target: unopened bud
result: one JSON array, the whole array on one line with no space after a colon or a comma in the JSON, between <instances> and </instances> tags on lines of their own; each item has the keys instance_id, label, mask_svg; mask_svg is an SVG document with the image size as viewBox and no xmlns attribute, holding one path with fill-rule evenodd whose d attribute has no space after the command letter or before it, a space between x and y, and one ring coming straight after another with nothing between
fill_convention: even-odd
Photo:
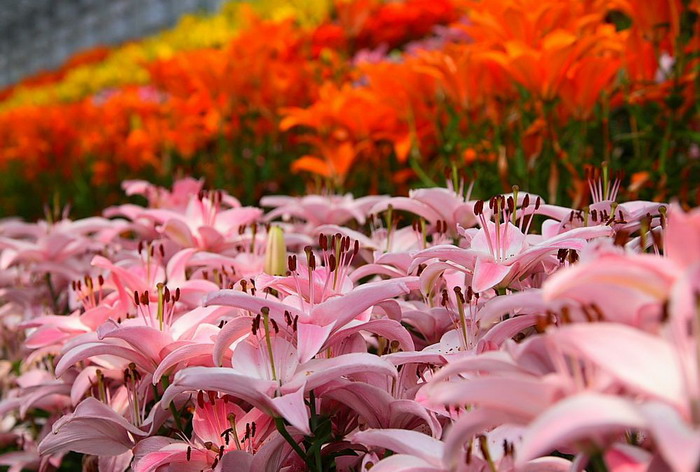
<instances>
[{"instance_id":1,"label":"unopened bud","mask_svg":"<svg viewBox=\"0 0 700 472\"><path fill-rule=\"evenodd\" d=\"M278 276L284 275L287 269L287 258L286 245L283 230L278 226L271 226L268 233L264 269L266 274Z\"/></svg>"}]
</instances>

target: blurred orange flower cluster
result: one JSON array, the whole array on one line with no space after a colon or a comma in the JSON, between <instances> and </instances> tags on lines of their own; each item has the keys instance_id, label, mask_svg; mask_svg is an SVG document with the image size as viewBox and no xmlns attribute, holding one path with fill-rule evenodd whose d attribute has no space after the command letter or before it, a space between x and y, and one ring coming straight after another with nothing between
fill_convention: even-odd
<instances>
[{"instance_id":1,"label":"blurred orange flower cluster","mask_svg":"<svg viewBox=\"0 0 700 472\"><path fill-rule=\"evenodd\" d=\"M283 168L322 179L339 188L369 183L371 190L401 190L405 182L430 181L452 166L494 171L481 178L485 185L506 186L515 181L528 182L532 190L580 199L585 165L611 159L634 175L668 171L673 166L686 169L699 151L692 144L699 132L696 92L699 43L698 0L401 0L336 0L329 17L316 27L303 26L293 19L263 20L250 13L233 40L223 47L180 52L145 65L149 75L148 84L106 90L75 103L17 107L0 112L0 166L20 165L27 179L45 173L70 177L82 172L94 183L113 183L141 172L168 177L176 169L207 174L229 165L245 178L256 176L276 180L275 189L295 189L285 174L274 174ZM99 60L100 49L85 54L81 61ZM637 176L635 190L644 189ZM661 179L661 187L673 184Z\"/></svg>"}]
</instances>

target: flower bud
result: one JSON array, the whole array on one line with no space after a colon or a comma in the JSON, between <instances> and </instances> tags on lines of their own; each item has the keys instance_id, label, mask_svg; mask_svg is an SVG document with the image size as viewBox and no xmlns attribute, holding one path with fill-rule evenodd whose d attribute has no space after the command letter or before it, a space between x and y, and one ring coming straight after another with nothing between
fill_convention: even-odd
<instances>
[{"instance_id":1,"label":"flower bud","mask_svg":"<svg viewBox=\"0 0 700 472\"><path fill-rule=\"evenodd\" d=\"M284 275L287 269L287 258L286 245L283 230L278 226L271 226L268 232L264 269L265 273L272 275Z\"/></svg>"}]
</instances>

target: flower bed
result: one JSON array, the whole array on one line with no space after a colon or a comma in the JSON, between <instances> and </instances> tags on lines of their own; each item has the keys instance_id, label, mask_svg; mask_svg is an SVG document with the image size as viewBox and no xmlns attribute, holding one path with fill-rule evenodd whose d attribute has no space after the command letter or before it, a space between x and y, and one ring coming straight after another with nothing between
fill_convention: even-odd
<instances>
[{"instance_id":1,"label":"flower bed","mask_svg":"<svg viewBox=\"0 0 700 472\"><path fill-rule=\"evenodd\" d=\"M628 197L663 201L674 195L689 204L697 203L699 174L697 82L698 1L665 0L651 3L639 0L572 2L564 0L524 1L407 0L398 2L367 0L279 3L253 2L256 11L241 5L193 26L186 22L171 33L121 47L100 61L98 55L85 54L83 65L63 70L49 88L28 87L8 98L0 115L0 190L9 195L3 209L9 214L39 215L40 204L58 194L63 201L70 199L80 215L88 215L117 200L119 181L138 177L169 185L176 175L200 175L249 204L270 193L299 193L322 182L327 188L364 193L405 194L412 186L435 186L446 172L478 173L483 197L505 191L516 181L554 202L581 205L586 197L586 167L608 161L632 177L625 189ZM31 200L12 196L30 193L39 197ZM90 187L100 186L102 194L96 199Z\"/></svg>"},{"instance_id":2,"label":"flower bed","mask_svg":"<svg viewBox=\"0 0 700 472\"><path fill-rule=\"evenodd\" d=\"M589 180L592 203L578 210L550 204L541 197L518 190L486 200L473 200L462 184L416 190L407 197L321 195L264 197L260 208L243 206L225 191L205 189L200 180L180 179L170 191L139 180L124 183L124 190L148 203L111 206L101 216L73 221L55 210L49 220L31 224L12 219L1 222L3 374L2 464L28 469L49 468L123 471L206 470L374 470L378 471L567 470L696 470L700 463L697 365L700 213L671 205L642 201L615 203L619 184L604 171Z\"/></svg>"}]
</instances>

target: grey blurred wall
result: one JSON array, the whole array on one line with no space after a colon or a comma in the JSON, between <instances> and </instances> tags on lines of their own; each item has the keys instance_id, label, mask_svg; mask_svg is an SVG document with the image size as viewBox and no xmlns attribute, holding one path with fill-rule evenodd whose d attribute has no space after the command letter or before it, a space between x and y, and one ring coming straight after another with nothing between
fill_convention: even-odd
<instances>
[{"instance_id":1,"label":"grey blurred wall","mask_svg":"<svg viewBox=\"0 0 700 472\"><path fill-rule=\"evenodd\" d=\"M0 86L12 84L35 72L59 66L75 52L101 44L112 45L151 34L174 25L183 13L202 11L210 12L217 10L226 0L0 0Z\"/></svg>"}]
</instances>

